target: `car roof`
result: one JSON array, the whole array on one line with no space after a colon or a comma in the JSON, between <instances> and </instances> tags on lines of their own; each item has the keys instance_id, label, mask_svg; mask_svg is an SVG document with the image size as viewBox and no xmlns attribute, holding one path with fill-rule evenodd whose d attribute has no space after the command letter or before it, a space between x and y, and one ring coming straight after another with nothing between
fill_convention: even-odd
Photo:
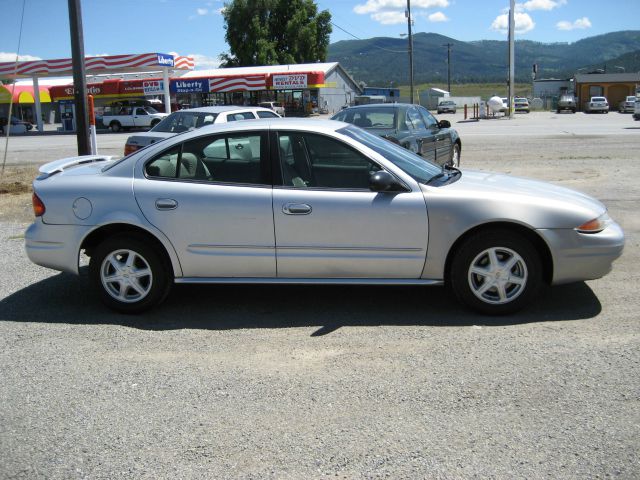
<instances>
[{"instance_id":1,"label":"car roof","mask_svg":"<svg viewBox=\"0 0 640 480\"><path fill-rule=\"evenodd\" d=\"M241 106L229 105L227 106L215 106L201 107L179 110L176 112L185 112L183 111L192 112L217 113L229 112L234 111L271 111L262 107L252 106Z\"/></svg>"},{"instance_id":2,"label":"car roof","mask_svg":"<svg viewBox=\"0 0 640 480\"><path fill-rule=\"evenodd\" d=\"M373 104L368 104L362 105L352 106L340 111L353 110L360 110L386 108L390 109L397 108L408 108L414 106L419 106L415 105L403 103L375 103Z\"/></svg>"},{"instance_id":3,"label":"car roof","mask_svg":"<svg viewBox=\"0 0 640 480\"><path fill-rule=\"evenodd\" d=\"M248 121L221 123L207 125L189 132L182 133L170 138L179 138L183 140L208 134L227 132L261 130L270 129L295 130L299 129L317 132L329 132L338 130L344 127L350 127L351 125L347 123L331 120L310 119L298 118L270 118L266 119L256 119Z\"/></svg>"}]
</instances>

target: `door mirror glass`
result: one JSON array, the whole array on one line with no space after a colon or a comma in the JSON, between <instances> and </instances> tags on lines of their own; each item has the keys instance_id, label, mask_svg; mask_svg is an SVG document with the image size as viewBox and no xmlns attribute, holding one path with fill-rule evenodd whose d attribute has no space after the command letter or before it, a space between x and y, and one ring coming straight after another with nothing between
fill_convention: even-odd
<instances>
[{"instance_id":1,"label":"door mirror glass","mask_svg":"<svg viewBox=\"0 0 640 480\"><path fill-rule=\"evenodd\" d=\"M447 128L451 128L451 123L447 120L440 120L438 123L439 128L442 129Z\"/></svg>"}]
</instances>

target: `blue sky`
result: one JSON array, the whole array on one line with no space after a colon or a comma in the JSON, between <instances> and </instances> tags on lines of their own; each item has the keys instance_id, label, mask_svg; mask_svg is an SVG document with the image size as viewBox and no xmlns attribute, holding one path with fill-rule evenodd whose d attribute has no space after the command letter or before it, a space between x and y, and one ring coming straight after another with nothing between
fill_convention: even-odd
<instances>
[{"instance_id":1,"label":"blue sky","mask_svg":"<svg viewBox=\"0 0 640 480\"><path fill-rule=\"evenodd\" d=\"M200 68L214 68L217 63L217 56L228 49L224 39L223 21L220 12L225 2L218 0L82 0L85 54L90 55L160 52L194 56ZM637 12L640 0L610 0L606 3L594 0L521 0L516 3L518 38L544 42L573 42L582 38L620 30L640 29ZM412 0L412 15L414 19L414 32L434 32L465 41L487 39L506 39L505 26L509 0ZM330 41L380 36L397 37L407 31L404 18L405 0L316 0L319 7L330 11L335 24L354 36L335 27ZM67 0L26 0L20 54L30 58L66 58L70 56L70 43L68 25ZM1 0L4 24L0 30L0 61L13 61L17 52L22 0Z\"/></svg>"}]
</instances>

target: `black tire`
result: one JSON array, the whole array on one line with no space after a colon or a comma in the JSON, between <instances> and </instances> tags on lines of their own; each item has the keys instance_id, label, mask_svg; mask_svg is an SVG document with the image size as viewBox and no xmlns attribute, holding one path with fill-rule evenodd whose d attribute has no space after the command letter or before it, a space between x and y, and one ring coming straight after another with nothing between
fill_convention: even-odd
<instances>
[{"instance_id":1,"label":"black tire","mask_svg":"<svg viewBox=\"0 0 640 480\"><path fill-rule=\"evenodd\" d=\"M112 121L109 126L110 130L115 133L119 132L121 129L122 128L120 123L117 121Z\"/></svg>"},{"instance_id":2,"label":"black tire","mask_svg":"<svg viewBox=\"0 0 640 480\"><path fill-rule=\"evenodd\" d=\"M169 292L173 282L173 274L170 266L163 259L162 255L142 237L134 234L119 234L105 240L94 249L89 266L89 273L92 284L98 292L103 303L110 308L119 312L130 314L140 313L157 305L165 299Z\"/></svg>"},{"instance_id":3,"label":"black tire","mask_svg":"<svg viewBox=\"0 0 640 480\"><path fill-rule=\"evenodd\" d=\"M151 122L150 127L153 128L159 123L160 123L160 120L156 119Z\"/></svg>"},{"instance_id":4,"label":"black tire","mask_svg":"<svg viewBox=\"0 0 640 480\"><path fill-rule=\"evenodd\" d=\"M535 298L542 283L542 263L538 253L530 241L522 235L507 229L483 231L469 237L462 243L454 254L447 277L447 284L461 303L483 314L492 315L504 315L513 313L523 308ZM492 262L490 252L494 252L496 270L491 266ZM487 275L471 272L472 266L477 271L486 271ZM505 271L505 264L511 261L515 263ZM485 289L485 284L491 285Z\"/></svg>"}]
</instances>

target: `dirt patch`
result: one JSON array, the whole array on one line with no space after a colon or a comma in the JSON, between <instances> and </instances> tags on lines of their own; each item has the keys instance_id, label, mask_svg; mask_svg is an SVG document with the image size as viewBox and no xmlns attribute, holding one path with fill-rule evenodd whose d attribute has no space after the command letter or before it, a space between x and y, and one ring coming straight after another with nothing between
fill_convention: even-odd
<instances>
[{"instance_id":1,"label":"dirt patch","mask_svg":"<svg viewBox=\"0 0 640 480\"><path fill-rule=\"evenodd\" d=\"M37 166L6 166L4 173L0 178L0 221L23 222L29 222L33 220L33 215L31 203L32 181L37 175Z\"/></svg>"}]
</instances>

